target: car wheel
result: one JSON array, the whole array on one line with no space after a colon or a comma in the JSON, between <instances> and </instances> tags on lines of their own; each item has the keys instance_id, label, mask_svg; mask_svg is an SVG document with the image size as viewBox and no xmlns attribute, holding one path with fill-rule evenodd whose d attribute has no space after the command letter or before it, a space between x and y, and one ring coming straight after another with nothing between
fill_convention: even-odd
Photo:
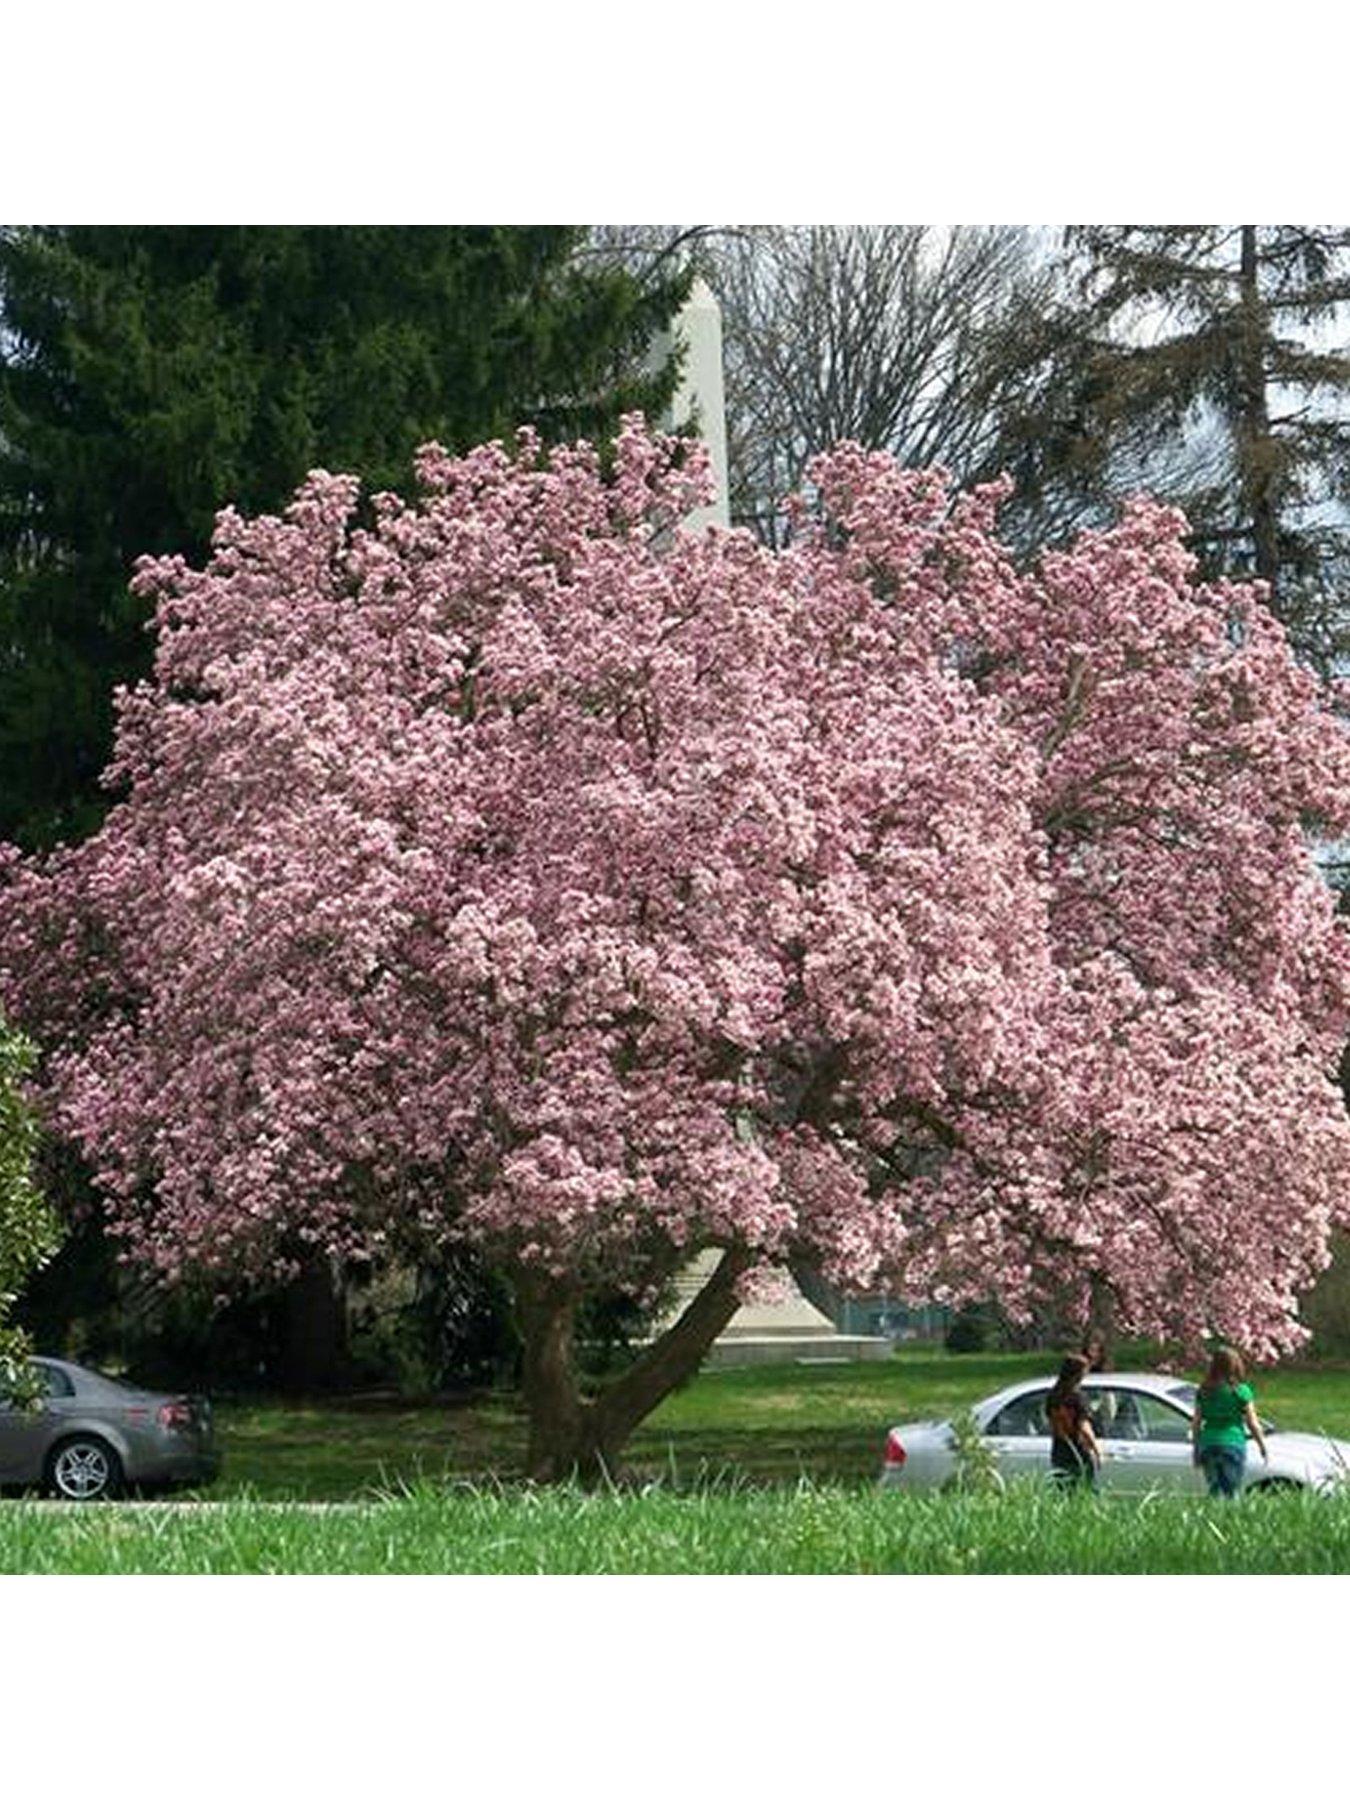
<instances>
[{"instance_id":1,"label":"car wheel","mask_svg":"<svg viewBox=\"0 0 1350 1800\"><path fill-rule=\"evenodd\" d=\"M121 1463L115 1451L103 1441L94 1437L80 1437L67 1440L56 1447L49 1459L47 1471L47 1488L52 1497L81 1502L113 1498L121 1489L123 1477Z\"/></svg>"}]
</instances>

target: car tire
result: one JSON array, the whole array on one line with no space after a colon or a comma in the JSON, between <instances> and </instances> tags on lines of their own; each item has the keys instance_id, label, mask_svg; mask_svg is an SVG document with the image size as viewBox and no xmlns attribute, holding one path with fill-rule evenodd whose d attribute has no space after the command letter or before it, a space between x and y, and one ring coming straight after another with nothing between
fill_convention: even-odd
<instances>
[{"instance_id":1,"label":"car tire","mask_svg":"<svg viewBox=\"0 0 1350 1800\"><path fill-rule=\"evenodd\" d=\"M114 1498L122 1491L123 1473L121 1462L115 1450L102 1439L89 1435L69 1438L57 1445L49 1456L46 1474L46 1490L54 1498L78 1502L87 1502Z\"/></svg>"}]
</instances>

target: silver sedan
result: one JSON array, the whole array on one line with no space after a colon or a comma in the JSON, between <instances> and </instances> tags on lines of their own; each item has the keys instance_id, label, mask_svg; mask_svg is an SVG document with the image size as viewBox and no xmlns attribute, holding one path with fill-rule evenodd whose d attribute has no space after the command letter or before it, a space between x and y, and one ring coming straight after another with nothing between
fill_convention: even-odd
<instances>
[{"instance_id":1,"label":"silver sedan","mask_svg":"<svg viewBox=\"0 0 1350 1800\"><path fill-rule=\"evenodd\" d=\"M1167 1374L1104 1373L1083 1378L1083 1395L1103 1454L1098 1484L1103 1492L1121 1494L1161 1491L1204 1493L1205 1480L1193 1461L1190 1425L1196 1395L1195 1385ZM1007 1387L973 1407L976 1424L993 1453L1003 1480L1048 1479L1050 1471L1050 1439L1045 1406L1053 1381L1047 1376ZM1297 1488L1329 1490L1350 1476L1350 1443L1320 1435L1280 1430L1263 1421L1270 1458L1266 1464L1249 1445L1246 1485L1252 1489ZM930 1420L894 1427L887 1436L881 1482L888 1489L931 1490L947 1486L958 1472L950 1421Z\"/></svg>"},{"instance_id":2,"label":"silver sedan","mask_svg":"<svg viewBox=\"0 0 1350 1800\"><path fill-rule=\"evenodd\" d=\"M29 1364L41 1391L37 1407L24 1406L0 1393L0 1486L39 1487L57 1497L83 1502L114 1497L128 1487L191 1485L212 1481L219 1469L209 1402L202 1396L151 1392L63 1360L37 1356Z\"/></svg>"}]
</instances>

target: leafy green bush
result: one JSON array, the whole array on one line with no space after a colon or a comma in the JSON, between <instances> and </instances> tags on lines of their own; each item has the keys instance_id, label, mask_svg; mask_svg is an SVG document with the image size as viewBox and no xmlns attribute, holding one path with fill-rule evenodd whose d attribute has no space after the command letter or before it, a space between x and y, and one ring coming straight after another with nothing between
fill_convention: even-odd
<instances>
[{"instance_id":1,"label":"leafy green bush","mask_svg":"<svg viewBox=\"0 0 1350 1800\"><path fill-rule=\"evenodd\" d=\"M54 1252L58 1237L56 1222L31 1176L38 1143L38 1126L22 1090L36 1057L32 1046L0 1017L0 1382L11 1391L23 1391L28 1340L8 1322L21 1282Z\"/></svg>"},{"instance_id":2,"label":"leafy green bush","mask_svg":"<svg viewBox=\"0 0 1350 1800\"><path fill-rule=\"evenodd\" d=\"M969 1493L1002 1492L1005 1484L999 1469L997 1455L988 1438L982 1433L972 1410L966 1407L953 1414L950 1425L956 1469L948 1484L952 1490Z\"/></svg>"},{"instance_id":3,"label":"leafy green bush","mask_svg":"<svg viewBox=\"0 0 1350 1800\"><path fill-rule=\"evenodd\" d=\"M991 1348L996 1333L996 1322L991 1308L983 1304L963 1309L952 1319L945 1333L945 1348L954 1353L981 1353Z\"/></svg>"},{"instance_id":4,"label":"leafy green bush","mask_svg":"<svg viewBox=\"0 0 1350 1800\"><path fill-rule=\"evenodd\" d=\"M1338 1357L1350 1356L1350 1237L1343 1233L1333 1235L1331 1264L1303 1301L1302 1318L1312 1332L1312 1350L1315 1355Z\"/></svg>"}]
</instances>

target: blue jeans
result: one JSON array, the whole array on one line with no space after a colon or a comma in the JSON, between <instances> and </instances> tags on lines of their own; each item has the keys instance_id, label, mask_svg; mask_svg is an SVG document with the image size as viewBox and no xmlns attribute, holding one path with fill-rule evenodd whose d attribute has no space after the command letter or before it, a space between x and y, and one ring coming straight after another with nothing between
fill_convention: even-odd
<instances>
[{"instance_id":1,"label":"blue jeans","mask_svg":"<svg viewBox=\"0 0 1350 1800\"><path fill-rule=\"evenodd\" d=\"M1240 1490L1245 1472L1246 1448L1227 1445L1206 1445L1199 1448L1198 1457L1211 1496L1234 1498Z\"/></svg>"}]
</instances>

